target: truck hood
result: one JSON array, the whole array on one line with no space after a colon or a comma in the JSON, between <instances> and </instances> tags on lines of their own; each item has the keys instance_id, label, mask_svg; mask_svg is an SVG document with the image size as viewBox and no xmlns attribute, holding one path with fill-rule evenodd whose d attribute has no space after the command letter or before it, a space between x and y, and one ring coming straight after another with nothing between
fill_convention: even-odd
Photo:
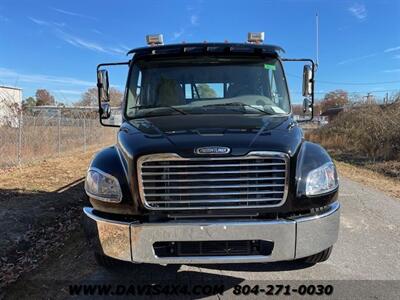
<instances>
[{"instance_id":1,"label":"truck hood","mask_svg":"<svg viewBox=\"0 0 400 300\"><path fill-rule=\"evenodd\" d=\"M251 151L275 151L287 153L291 156L297 151L303 139L303 133L291 116L239 115L178 115L154 117L125 121L121 126L118 136L118 145L123 152L131 158L150 153L177 153L184 157L194 157L194 149L199 147L214 146L230 147L232 155L244 155Z\"/></svg>"}]
</instances>

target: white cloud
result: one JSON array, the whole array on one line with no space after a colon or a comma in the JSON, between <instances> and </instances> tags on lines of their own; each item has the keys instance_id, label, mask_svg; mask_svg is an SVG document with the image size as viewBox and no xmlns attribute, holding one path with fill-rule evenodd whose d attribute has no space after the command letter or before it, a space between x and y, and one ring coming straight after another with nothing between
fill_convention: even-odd
<instances>
[{"instance_id":1,"label":"white cloud","mask_svg":"<svg viewBox=\"0 0 400 300\"><path fill-rule=\"evenodd\" d=\"M91 31L97 34L101 35L102 33L102 32L96 29L92 29Z\"/></svg>"},{"instance_id":2,"label":"white cloud","mask_svg":"<svg viewBox=\"0 0 400 300\"><path fill-rule=\"evenodd\" d=\"M48 22L40 19L32 18L34 17L29 17L29 19L33 22L38 25L45 26L49 26L52 25Z\"/></svg>"},{"instance_id":3,"label":"white cloud","mask_svg":"<svg viewBox=\"0 0 400 300\"><path fill-rule=\"evenodd\" d=\"M365 6L365 5L357 3L355 3L355 4L348 8L348 11L355 17L360 20L364 20L367 16L367 10Z\"/></svg>"},{"instance_id":4,"label":"white cloud","mask_svg":"<svg viewBox=\"0 0 400 300\"><path fill-rule=\"evenodd\" d=\"M345 60L342 61L337 64L341 65L345 64L359 61L369 58L374 57L378 55L378 53L373 53L371 54L370 54L358 57L352 58Z\"/></svg>"},{"instance_id":5,"label":"white cloud","mask_svg":"<svg viewBox=\"0 0 400 300\"><path fill-rule=\"evenodd\" d=\"M42 26L52 27L53 32L56 36L64 41L69 44L79 48L87 49L92 51L104 53L112 55L116 55L127 54L123 47L106 47L96 42L87 40L77 36L68 33L58 28L54 30L54 26L61 27L65 26L65 23L50 22L43 20L31 17L28 18L36 24Z\"/></svg>"},{"instance_id":6,"label":"white cloud","mask_svg":"<svg viewBox=\"0 0 400 300\"><path fill-rule=\"evenodd\" d=\"M64 41L76 47L83 48L94 51L105 53L110 53L109 51L104 48L104 47L94 42L88 41L78 37L67 34L65 34L61 35L61 37Z\"/></svg>"},{"instance_id":7,"label":"white cloud","mask_svg":"<svg viewBox=\"0 0 400 300\"><path fill-rule=\"evenodd\" d=\"M395 47L389 48L384 50L385 53L392 52L400 50L400 46Z\"/></svg>"},{"instance_id":8,"label":"white cloud","mask_svg":"<svg viewBox=\"0 0 400 300\"><path fill-rule=\"evenodd\" d=\"M52 84L50 83L57 84L71 85L80 86L94 86L96 82L87 81L69 77L63 77L48 75L38 74L20 73L16 71L9 69L0 67L0 77L2 80L6 79L21 82L29 83Z\"/></svg>"},{"instance_id":9,"label":"white cloud","mask_svg":"<svg viewBox=\"0 0 400 300\"><path fill-rule=\"evenodd\" d=\"M389 73L396 73L400 72L400 69L388 69L390 70L385 70L382 72Z\"/></svg>"},{"instance_id":10,"label":"white cloud","mask_svg":"<svg viewBox=\"0 0 400 300\"><path fill-rule=\"evenodd\" d=\"M191 15L190 19L190 23L194 26L200 25L199 24L198 18L199 19L197 15Z\"/></svg>"},{"instance_id":11,"label":"white cloud","mask_svg":"<svg viewBox=\"0 0 400 300\"><path fill-rule=\"evenodd\" d=\"M40 19L39 19L32 17L28 17L32 22L38 25L43 26L52 26L63 27L67 24L66 23L62 22L51 22Z\"/></svg>"},{"instance_id":12,"label":"white cloud","mask_svg":"<svg viewBox=\"0 0 400 300\"><path fill-rule=\"evenodd\" d=\"M400 55L395 55L394 58L396 59L400 59Z\"/></svg>"},{"instance_id":13,"label":"white cloud","mask_svg":"<svg viewBox=\"0 0 400 300\"><path fill-rule=\"evenodd\" d=\"M120 44L120 48L126 51L127 52L131 50L132 48L127 46L124 44Z\"/></svg>"},{"instance_id":14,"label":"white cloud","mask_svg":"<svg viewBox=\"0 0 400 300\"><path fill-rule=\"evenodd\" d=\"M112 55L118 54L118 55L127 53L121 48L117 48L115 47L109 48L104 46L96 42L90 41L77 36L72 35L64 32L65 31L58 30L57 33L58 37L60 38L69 44L75 47L86 49L97 52L104 53Z\"/></svg>"},{"instance_id":15,"label":"white cloud","mask_svg":"<svg viewBox=\"0 0 400 300\"><path fill-rule=\"evenodd\" d=\"M80 95L84 92L80 90L69 90L61 89L59 90L52 90L53 92L63 94L79 95Z\"/></svg>"},{"instance_id":16,"label":"white cloud","mask_svg":"<svg viewBox=\"0 0 400 300\"><path fill-rule=\"evenodd\" d=\"M113 48L109 48L109 50L115 53L124 55L128 52L124 49L116 47L111 47Z\"/></svg>"},{"instance_id":17,"label":"white cloud","mask_svg":"<svg viewBox=\"0 0 400 300\"><path fill-rule=\"evenodd\" d=\"M57 8L52 8L53 10L66 15L77 17L84 18L86 19L97 20L97 19L91 16L86 15L69 11Z\"/></svg>"},{"instance_id":18,"label":"white cloud","mask_svg":"<svg viewBox=\"0 0 400 300\"><path fill-rule=\"evenodd\" d=\"M180 38L184 33L185 31L183 28L178 31L173 33L173 38L176 39Z\"/></svg>"}]
</instances>

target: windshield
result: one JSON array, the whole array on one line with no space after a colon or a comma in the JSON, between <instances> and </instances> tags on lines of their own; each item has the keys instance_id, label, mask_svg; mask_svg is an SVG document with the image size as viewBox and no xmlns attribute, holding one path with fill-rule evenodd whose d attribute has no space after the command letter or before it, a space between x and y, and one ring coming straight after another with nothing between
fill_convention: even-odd
<instances>
[{"instance_id":1,"label":"windshield","mask_svg":"<svg viewBox=\"0 0 400 300\"><path fill-rule=\"evenodd\" d=\"M229 113L248 114L265 114L272 115L290 113L290 105L287 87L280 61L274 58L261 59L225 58L206 57L182 58L170 59L137 60L132 67L128 84L128 91L126 109L126 117L133 118L178 114L225 114Z\"/></svg>"}]
</instances>

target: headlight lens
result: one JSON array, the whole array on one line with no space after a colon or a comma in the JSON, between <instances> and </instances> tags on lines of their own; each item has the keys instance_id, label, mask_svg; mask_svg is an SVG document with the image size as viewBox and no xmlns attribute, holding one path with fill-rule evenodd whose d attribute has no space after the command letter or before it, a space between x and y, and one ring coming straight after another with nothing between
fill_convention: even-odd
<instances>
[{"instance_id":1,"label":"headlight lens","mask_svg":"<svg viewBox=\"0 0 400 300\"><path fill-rule=\"evenodd\" d=\"M115 177L100 170L95 168L88 169L85 185L85 190L88 196L93 198L99 200L107 202L120 202L122 199L122 194L119 182Z\"/></svg>"},{"instance_id":2,"label":"headlight lens","mask_svg":"<svg viewBox=\"0 0 400 300\"><path fill-rule=\"evenodd\" d=\"M321 194L327 193L334 190L338 187L338 179L336 170L335 166L332 162L328 162L320 167L309 172L307 176L306 183L306 196L315 196Z\"/></svg>"}]
</instances>

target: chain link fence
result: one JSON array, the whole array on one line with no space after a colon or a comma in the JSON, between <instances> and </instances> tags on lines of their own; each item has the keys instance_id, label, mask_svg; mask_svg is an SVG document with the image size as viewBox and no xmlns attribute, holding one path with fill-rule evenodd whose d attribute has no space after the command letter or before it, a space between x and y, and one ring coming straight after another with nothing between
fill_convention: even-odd
<instances>
[{"instance_id":1,"label":"chain link fence","mask_svg":"<svg viewBox=\"0 0 400 300\"><path fill-rule=\"evenodd\" d=\"M115 128L101 126L98 119L97 108L83 107L62 108L56 107L36 107L24 111L20 110L0 120L0 168L5 168L19 165L46 158L60 156L69 152L86 152L89 148L106 146L115 143L116 133Z\"/></svg>"}]
</instances>

